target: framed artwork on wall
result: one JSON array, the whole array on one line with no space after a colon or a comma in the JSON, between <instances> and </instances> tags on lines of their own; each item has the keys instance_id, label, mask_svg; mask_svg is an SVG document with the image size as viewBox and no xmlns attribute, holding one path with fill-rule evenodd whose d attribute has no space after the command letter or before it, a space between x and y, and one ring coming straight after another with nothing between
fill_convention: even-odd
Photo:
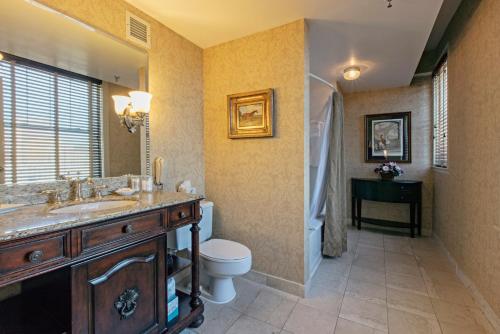
<instances>
[{"instance_id":1,"label":"framed artwork on wall","mask_svg":"<svg viewBox=\"0 0 500 334\"><path fill-rule=\"evenodd\" d=\"M246 93L240 93L227 96L228 110L228 137L232 139L241 138L273 137L273 89L267 89Z\"/></svg>"},{"instance_id":2,"label":"framed artwork on wall","mask_svg":"<svg viewBox=\"0 0 500 334\"><path fill-rule=\"evenodd\" d=\"M365 162L381 163L391 161L401 163L411 163L411 112L380 114L365 115Z\"/></svg>"}]
</instances>

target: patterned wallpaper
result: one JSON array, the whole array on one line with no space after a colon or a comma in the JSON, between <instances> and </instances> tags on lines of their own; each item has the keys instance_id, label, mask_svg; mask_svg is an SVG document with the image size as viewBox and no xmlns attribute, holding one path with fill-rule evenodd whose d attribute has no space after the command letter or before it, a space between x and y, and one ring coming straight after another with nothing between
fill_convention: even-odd
<instances>
[{"instance_id":1,"label":"patterned wallpaper","mask_svg":"<svg viewBox=\"0 0 500 334\"><path fill-rule=\"evenodd\" d=\"M208 198L215 203L214 215L216 234L225 238L243 243L251 249L253 256L253 269L299 283L304 283L304 214L308 200L308 184L305 185L305 160L308 164L308 149L305 144L305 123L309 122L305 106L305 90L307 83L305 75L307 65L305 47L305 22L301 20L273 29L204 50L204 113L205 129L204 133L206 193ZM227 139L226 95L267 88L275 88L275 136L271 138L243 139Z\"/></svg>"},{"instance_id":2,"label":"patterned wallpaper","mask_svg":"<svg viewBox=\"0 0 500 334\"><path fill-rule=\"evenodd\" d=\"M435 214L434 219L435 231L462 270L474 283L482 295L489 303L498 317L500 317L500 109L500 96L499 89L500 67L497 62L500 51L500 26L499 22L500 0L483 0L457 39L450 45L448 58L449 108L448 114L449 132L449 167L447 171L438 171L434 172L435 186Z\"/></svg>"},{"instance_id":3,"label":"patterned wallpaper","mask_svg":"<svg viewBox=\"0 0 500 334\"><path fill-rule=\"evenodd\" d=\"M122 40L126 40L126 9L146 20L151 24L152 45L149 54L149 91L153 94L152 109L150 116L151 126L151 159L160 156L164 158L167 172L163 180L168 190L174 190L176 184L185 179L191 179L193 184L197 188L199 193L204 193L203 136L203 91L202 70L203 56L202 49L135 8L120 0L39 0L43 3L59 11L93 26Z\"/></svg>"},{"instance_id":4,"label":"patterned wallpaper","mask_svg":"<svg viewBox=\"0 0 500 334\"><path fill-rule=\"evenodd\" d=\"M344 137L346 157L346 172L348 180L354 177L379 177L373 171L377 164L364 162L364 115L369 114L402 112L407 111L412 111L412 164L400 164L406 173L397 179L414 179L423 181L423 234L430 235L432 228L432 217L433 185L431 168L432 164L432 86L430 78L422 80L416 81L409 87L348 94L344 95L345 113L345 122ZM403 221L409 222L409 205L403 204L393 204L369 202L363 205L363 215L369 217ZM350 186L348 186L348 217L351 217L350 206Z\"/></svg>"}]
</instances>

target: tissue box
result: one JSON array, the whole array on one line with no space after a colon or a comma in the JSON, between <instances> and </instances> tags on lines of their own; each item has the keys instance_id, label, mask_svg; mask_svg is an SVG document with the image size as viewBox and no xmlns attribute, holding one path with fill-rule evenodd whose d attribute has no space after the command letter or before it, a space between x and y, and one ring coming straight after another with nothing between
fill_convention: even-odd
<instances>
[{"instance_id":1,"label":"tissue box","mask_svg":"<svg viewBox=\"0 0 500 334\"><path fill-rule=\"evenodd\" d=\"M175 279L173 278L169 278L167 281L167 302L169 302L173 300L176 296L176 286Z\"/></svg>"},{"instance_id":2,"label":"tissue box","mask_svg":"<svg viewBox=\"0 0 500 334\"><path fill-rule=\"evenodd\" d=\"M173 320L178 317L179 313L178 302L178 297L175 297L172 301L168 302L167 307L167 322L171 322Z\"/></svg>"}]
</instances>

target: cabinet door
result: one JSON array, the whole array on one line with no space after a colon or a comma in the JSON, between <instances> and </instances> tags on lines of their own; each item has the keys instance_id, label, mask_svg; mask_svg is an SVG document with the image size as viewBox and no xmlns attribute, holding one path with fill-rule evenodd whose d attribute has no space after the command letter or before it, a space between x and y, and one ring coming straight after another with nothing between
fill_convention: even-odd
<instances>
[{"instance_id":1,"label":"cabinet door","mask_svg":"<svg viewBox=\"0 0 500 334\"><path fill-rule=\"evenodd\" d=\"M121 333L156 333L165 328L165 245L165 237L160 237L84 263L76 266L72 267L72 333L94 333L98 334Z\"/></svg>"}]
</instances>

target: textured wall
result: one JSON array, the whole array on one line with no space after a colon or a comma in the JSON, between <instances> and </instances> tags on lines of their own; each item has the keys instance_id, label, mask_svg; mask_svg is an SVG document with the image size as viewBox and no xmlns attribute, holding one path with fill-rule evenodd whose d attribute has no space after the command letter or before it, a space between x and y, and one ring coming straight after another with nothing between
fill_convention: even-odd
<instances>
[{"instance_id":1,"label":"textured wall","mask_svg":"<svg viewBox=\"0 0 500 334\"><path fill-rule=\"evenodd\" d=\"M286 25L204 50L204 71L205 173L207 198L215 202L214 214L216 233L220 236L246 244L253 252L253 269L262 272L300 283L304 283L304 215L307 192L304 180L307 172L304 165L308 158L308 150L305 146L305 134L309 116L305 112L306 62L304 21L298 21ZM267 88L275 88L275 136L271 138L243 139L227 139L227 129L226 96L234 93L247 92Z\"/></svg>"},{"instance_id":2,"label":"textured wall","mask_svg":"<svg viewBox=\"0 0 500 334\"><path fill-rule=\"evenodd\" d=\"M184 179L190 179L201 194L204 190L203 159L203 95L202 70L203 54L200 48L148 16L121 0L43 0L39 1L57 10L100 29L120 39L125 40L126 28L126 9L150 22L151 26L152 42L149 52L149 90L153 95L151 116L151 142L152 147L151 158L159 156L165 157L167 173L163 180L169 190L173 190L176 183Z\"/></svg>"},{"instance_id":3,"label":"textured wall","mask_svg":"<svg viewBox=\"0 0 500 334\"><path fill-rule=\"evenodd\" d=\"M432 227L432 208L433 186L431 167L432 163L432 85L430 79L418 80L409 87L357 93L346 94L344 99L345 109L345 122L344 137L346 157L346 171L349 182L352 177L379 177L373 171L377 164L364 162L364 114L390 113L412 111L412 164L400 164L406 173L397 179L414 179L423 181L423 234L430 234ZM364 202L363 215L369 217L403 221L409 221L409 210L408 205ZM348 188L348 215L350 218L350 182Z\"/></svg>"},{"instance_id":4,"label":"textured wall","mask_svg":"<svg viewBox=\"0 0 500 334\"><path fill-rule=\"evenodd\" d=\"M450 46L448 58L449 106L448 116L449 128L449 168L445 171L436 171L434 176L435 184L435 231L463 271L473 282L492 307L496 314L500 316L500 116L500 96L499 89L500 67L497 62L500 51L500 0L483 0L476 10L464 29Z\"/></svg>"}]
</instances>

